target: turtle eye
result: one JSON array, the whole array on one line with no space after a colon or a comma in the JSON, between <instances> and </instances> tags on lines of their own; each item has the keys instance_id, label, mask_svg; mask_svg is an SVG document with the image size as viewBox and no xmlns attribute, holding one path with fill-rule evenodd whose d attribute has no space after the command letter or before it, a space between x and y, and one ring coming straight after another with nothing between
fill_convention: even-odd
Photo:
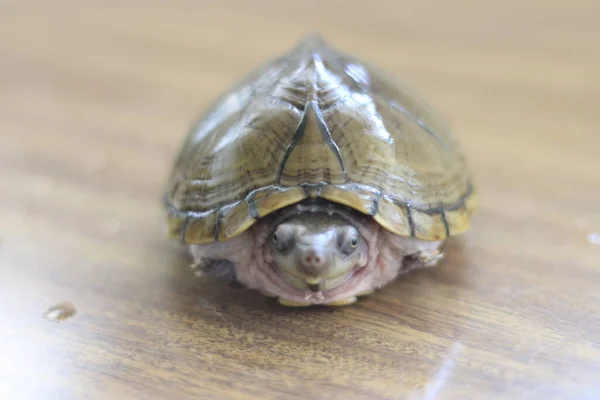
<instances>
[{"instance_id":1,"label":"turtle eye","mask_svg":"<svg viewBox=\"0 0 600 400\"><path fill-rule=\"evenodd\" d=\"M272 246L280 253L284 253L291 249L294 245L295 232L293 226L285 225L280 225L271 235Z\"/></svg>"},{"instance_id":2,"label":"turtle eye","mask_svg":"<svg viewBox=\"0 0 600 400\"><path fill-rule=\"evenodd\" d=\"M349 228L344 230L338 239L338 245L340 250L344 255L348 256L356 252L360 242L360 238L358 232L353 228Z\"/></svg>"}]
</instances>

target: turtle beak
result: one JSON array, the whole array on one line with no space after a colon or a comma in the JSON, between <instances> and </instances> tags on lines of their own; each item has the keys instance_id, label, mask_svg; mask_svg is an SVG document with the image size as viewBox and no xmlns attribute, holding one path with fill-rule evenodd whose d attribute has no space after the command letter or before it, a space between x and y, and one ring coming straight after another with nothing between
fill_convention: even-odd
<instances>
[{"instance_id":1,"label":"turtle beak","mask_svg":"<svg viewBox=\"0 0 600 400\"><path fill-rule=\"evenodd\" d=\"M323 280L317 279L313 279L307 278L306 281L308 288L311 292L322 292L325 286Z\"/></svg>"},{"instance_id":2,"label":"turtle beak","mask_svg":"<svg viewBox=\"0 0 600 400\"><path fill-rule=\"evenodd\" d=\"M292 286L299 290L317 293L327 291L335 288L346 282L353 270L353 267L345 271L340 275L332 277L332 276L326 274L322 275L311 275L309 276L303 273L301 268L297 267L291 268L285 268L285 266L280 265L280 270L285 280Z\"/></svg>"}]
</instances>

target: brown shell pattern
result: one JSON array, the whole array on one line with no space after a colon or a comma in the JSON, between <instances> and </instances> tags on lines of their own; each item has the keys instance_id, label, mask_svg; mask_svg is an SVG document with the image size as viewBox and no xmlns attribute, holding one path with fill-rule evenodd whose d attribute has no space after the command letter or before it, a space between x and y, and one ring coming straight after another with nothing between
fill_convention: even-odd
<instances>
[{"instance_id":1,"label":"brown shell pattern","mask_svg":"<svg viewBox=\"0 0 600 400\"><path fill-rule=\"evenodd\" d=\"M188 243L204 243L232 238L250 227L258 218L308 198L320 198L346 205L373 217L382 226L399 235L429 240L440 240L450 235L461 233L468 229L476 198L464 160L447 126L425 102L380 71L331 47L317 37L309 37L287 54L264 65L218 100L193 128L182 147L169 180L165 198L168 208L169 234Z\"/></svg>"}]
</instances>

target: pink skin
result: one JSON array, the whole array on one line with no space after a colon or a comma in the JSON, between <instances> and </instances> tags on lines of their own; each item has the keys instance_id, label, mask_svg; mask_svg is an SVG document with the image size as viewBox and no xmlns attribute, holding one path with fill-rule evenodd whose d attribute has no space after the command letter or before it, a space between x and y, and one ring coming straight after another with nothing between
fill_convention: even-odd
<instances>
[{"instance_id":1,"label":"pink skin","mask_svg":"<svg viewBox=\"0 0 600 400\"><path fill-rule=\"evenodd\" d=\"M372 219L353 216L345 215L358 230L367 245L368 251L359 260L352 274L345 283L328 291L320 292L301 291L285 282L279 269L265 249L265 245L271 234L279 222L269 218L261 219L245 232L225 242L216 242L204 245L191 245L190 250L196 263L201 264L204 259L227 259L234 264L237 279L243 284L250 288L259 290L275 297L299 303L322 304L339 301L380 288L394 279L400 274L412 268L426 266L417 262L407 266L403 261L405 256L415 254L434 254L443 243L438 241L427 241L411 238L406 238L395 235L383 228Z\"/></svg>"}]
</instances>

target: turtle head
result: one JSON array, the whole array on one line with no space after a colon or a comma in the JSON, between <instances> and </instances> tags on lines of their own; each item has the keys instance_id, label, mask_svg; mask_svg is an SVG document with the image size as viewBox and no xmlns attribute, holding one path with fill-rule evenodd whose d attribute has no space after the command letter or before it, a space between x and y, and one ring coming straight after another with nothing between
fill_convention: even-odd
<instances>
[{"instance_id":1,"label":"turtle head","mask_svg":"<svg viewBox=\"0 0 600 400\"><path fill-rule=\"evenodd\" d=\"M356 270L366 265L368 252L367 243L356 228L347 221L342 218L323 213L307 213L298 215L277 225L271 234L268 244L268 252L288 283L300 290L318 292L329 290L343 284L351 275Z\"/></svg>"}]
</instances>

